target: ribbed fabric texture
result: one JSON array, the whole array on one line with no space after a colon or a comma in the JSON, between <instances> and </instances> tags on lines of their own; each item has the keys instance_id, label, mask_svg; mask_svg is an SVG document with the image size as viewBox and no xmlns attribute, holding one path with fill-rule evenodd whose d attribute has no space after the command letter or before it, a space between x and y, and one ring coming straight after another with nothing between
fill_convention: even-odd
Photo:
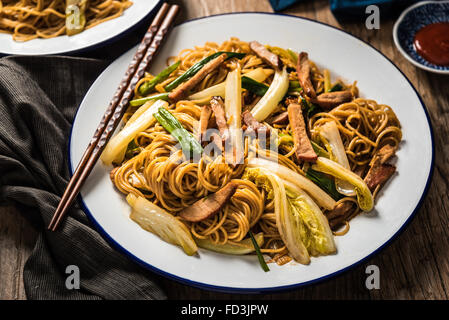
<instances>
[{"instance_id":1,"label":"ribbed fabric texture","mask_svg":"<svg viewBox=\"0 0 449 320\"><path fill-rule=\"evenodd\" d=\"M28 299L166 299L165 295L156 283L157 277L134 263L113 248L93 229L84 213L77 204L73 206L68 217L56 232L50 232L46 229L69 179L67 151L70 128L78 106L90 86L106 65L103 61L91 59L60 57L7 57L0 60L0 202L8 201L20 205L20 211L36 224L40 231L36 244L24 268L24 284ZM65 270L68 265L76 265L80 271L80 290L68 290L65 285L66 277Z\"/></svg>"}]
</instances>

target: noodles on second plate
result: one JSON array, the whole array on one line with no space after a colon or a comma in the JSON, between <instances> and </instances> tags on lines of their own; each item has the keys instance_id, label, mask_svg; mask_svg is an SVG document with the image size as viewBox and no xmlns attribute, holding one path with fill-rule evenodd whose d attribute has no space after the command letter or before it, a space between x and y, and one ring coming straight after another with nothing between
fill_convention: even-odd
<instances>
[{"instance_id":1,"label":"noodles on second plate","mask_svg":"<svg viewBox=\"0 0 449 320\"><path fill-rule=\"evenodd\" d=\"M101 23L121 16L124 11L132 5L132 2L128 0L83 0L77 1L55 0L0 0L0 32L12 34L13 39L17 41L26 41L38 38L51 38L70 33L67 32L66 23L66 11L69 7L70 2L75 3L81 12L80 14L85 18L85 25L83 29L88 29Z\"/></svg>"}]
</instances>

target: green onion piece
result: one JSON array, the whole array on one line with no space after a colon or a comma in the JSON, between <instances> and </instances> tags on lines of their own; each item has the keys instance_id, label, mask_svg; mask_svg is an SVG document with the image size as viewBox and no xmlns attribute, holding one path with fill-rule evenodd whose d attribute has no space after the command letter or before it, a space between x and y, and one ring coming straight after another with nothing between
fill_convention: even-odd
<instances>
[{"instance_id":1,"label":"green onion piece","mask_svg":"<svg viewBox=\"0 0 449 320\"><path fill-rule=\"evenodd\" d=\"M312 103L309 109L308 108L307 114L309 118L318 113L322 111L321 110L317 105L313 104Z\"/></svg>"},{"instance_id":2,"label":"green onion piece","mask_svg":"<svg viewBox=\"0 0 449 320\"><path fill-rule=\"evenodd\" d=\"M299 85L299 81L295 80L293 80L289 82L289 89L294 89L301 88L300 83Z\"/></svg>"},{"instance_id":3,"label":"green onion piece","mask_svg":"<svg viewBox=\"0 0 449 320\"><path fill-rule=\"evenodd\" d=\"M309 168L306 173L306 177L308 178L316 184L327 193L335 200L337 201L342 198L345 197L336 190L335 181L327 176L327 175L318 171Z\"/></svg>"},{"instance_id":4,"label":"green onion piece","mask_svg":"<svg viewBox=\"0 0 449 320\"><path fill-rule=\"evenodd\" d=\"M289 84L288 92L294 91L298 91L298 92L302 91L302 89L299 83L299 81L298 81L292 80L294 81L290 81Z\"/></svg>"},{"instance_id":5,"label":"green onion piece","mask_svg":"<svg viewBox=\"0 0 449 320\"><path fill-rule=\"evenodd\" d=\"M170 74L177 69L181 61L177 61L177 62L168 67L161 72L152 79L143 83L139 88L138 90L140 95L144 96L147 95L152 92L156 85L162 82L167 79Z\"/></svg>"},{"instance_id":6,"label":"green onion piece","mask_svg":"<svg viewBox=\"0 0 449 320\"><path fill-rule=\"evenodd\" d=\"M200 154L204 151L198 141L194 138L192 134L186 130L178 120L166 109L161 107L158 112L153 115L158 122L180 143L183 151L186 155L195 154Z\"/></svg>"},{"instance_id":7,"label":"green onion piece","mask_svg":"<svg viewBox=\"0 0 449 320\"><path fill-rule=\"evenodd\" d=\"M166 91L171 91L179 85L187 80L193 76L205 65L210 61L216 58L222 54L225 53L227 54L227 59L233 58L235 57L239 59L243 58L245 55L245 53L228 52L224 52L220 51L213 54L207 57L196 63L191 67L183 74L167 85L165 88Z\"/></svg>"},{"instance_id":8,"label":"green onion piece","mask_svg":"<svg viewBox=\"0 0 449 320\"><path fill-rule=\"evenodd\" d=\"M298 54L291 49L289 49L291 48L287 49L287 51L291 57L294 63L297 64L298 60Z\"/></svg>"},{"instance_id":9,"label":"green onion piece","mask_svg":"<svg viewBox=\"0 0 449 320\"><path fill-rule=\"evenodd\" d=\"M260 264L263 270L266 272L270 271L270 270L264 259L259 246L257 242L254 237L253 233L250 231L248 231L249 234L254 247Z\"/></svg>"},{"instance_id":10,"label":"green onion piece","mask_svg":"<svg viewBox=\"0 0 449 320\"><path fill-rule=\"evenodd\" d=\"M267 91L269 87L268 86L250 78L242 75L241 79L242 87L255 94L258 96L263 96Z\"/></svg>"},{"instance_id":11,"label":"green onion piece","mask_svg":"<svg viewBox=\"0 0 449 320\"><path fill-rule=\"evenodd\" d=\"M322 111L322 109L318 106L312 103L307 102L307 101L305 98L301 97L301 101L309 118L318 113Z\"/></svg>"},{"instance_id":12,"label":"green onion piece","mask_svg":"<svg viewBox=\"0 0 449 320\"><path fill-rule=\"evenodd\" d=\"M340 83L336 83L329 91L329 92L342 91L343 89L342 85Z\"/></svg>"},{"instance_id":13,"label":"green onion piece","mask_svg":"<svg viewBox=\"0 0 449 320\"><path fill-rule=\"evenodd\" d=\"M156 94L148 97L131 100L129 104L131 105L129 106L140 106L151 100L163 100L167 101L168 99L168 93L159 93L161 94Z\"/></svg>"},{"instance_id":14,"label":"green onion piece","mask_svg":"<svg viewBox=\"0 0 449 320\"><path fill-rule=\"evenodd\" d=\"M136 151L140 151L140 147L136 144L134 140L133 140L128 144L127 149L125 154L125 158L128 159L132 158L138 152Z\"/></svg>"},{"instance_id":15,"label":"green onion piece","mask_svg":"<svg viewBox=\"0 0 449 320\"><path fill-rule=\"evenodd\" d=\"M318 156L321 156L326 158L330 158L329 153L323 148L319 145L313 141L311 141L312 146L315 152Z\"/></svg>"}]
</instances>

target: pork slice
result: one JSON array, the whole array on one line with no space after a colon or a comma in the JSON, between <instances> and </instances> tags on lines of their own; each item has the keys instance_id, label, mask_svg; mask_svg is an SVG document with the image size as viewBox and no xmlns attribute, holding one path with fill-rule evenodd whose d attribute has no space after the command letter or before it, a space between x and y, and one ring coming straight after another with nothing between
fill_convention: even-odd
<instances>
[{"instance_id":1,"label":"pork slice","mask_svg":"<svg viewBox=\"0 0 449 320\"><path fill-rule=\"evenodd\" d=\"M345 216L349 215L347 214L352 211L354 207L353 203L349 201L345 201L340 203L334 208L326 213L326 217L330 220L337 218L338 217Z\"/></svg>"},{"instance_id":2,"label":"pork slice","mask_svg":"<svg viewBox=\"0 0 449 320\"><path fill-rule=\"evenodd\" d=\"M264 46L258 42L257 41L254 41L250 42L250 47L256 54L258 56L265 62L271 66L276 69L281 70L283 66L283 64L279 56L271 52Z\"/></svg>"},{"instance_id":3,"label":"pork slice","mask_svg":"<svg viewBox=\"0 0 449 320\"><path fill-rule=\"evenodd\" d=\"M202 143L204 139L207 131L210 117L211 117L212 111L211 107L209 105L205 105L201 107L201 111L199 124L198 129L198 140Z\"/></svg>"},{"instance_id":4,"label":"pork slice","mask_svg":"<svg viewBox=\"0 0 449 320\"><path fill-rule=\"evenodd\" d=\"M317 160L317 156L312 146L307 134L306 129L304 118L302 112L301 106L297 104L290 104L288 107L288 116L293 135L293 138L296 149L296 155L298 159L306 161L313 162Z\"/></svg>"},{"instance_id":5,"label":"pork slice","mask_svg":"<svg viewBox=\"0 0 449 320\"><path fill-rule=\"evenodd\" d=\"M391 158L395 155L396 150L397 149L392 146L388 144L387 144L378 150L376 154L380 163L383 164L385 163Z\"/></svg>"},{"instance_id":6,"label":"pork slice","mask_svg":"<svg viewBox=\"0 0 449 320\"><path fill-rule=\"evenodd\" d=\"M220 66L227 58L227 54L224 53L210 61L205 65L193 76L188 80L180 85L176 88L175 88L173 92L169 93L168 97L173 103L184 98L188 95L189 91L195 87L200 81L204 79L206 75L210 73Z\"/></svg>"},{"instance_id":7,"label":"pork slice","mask_svg":"<svg viewBox=\"0 0 449 320\"><path fill-rule=\"evenodd\" d=\"M287 124L288 122L288 112L286 111L284 112L283 112L274 117L271 122L273 124L279 124L277 125L283 124Z\"/></svg>"},{"instance_id":8,"label":"pork slice","mask_svg":"<svg viewBox=\"0 0 449 320\"><path fill-rule=\"evenodd\" d=\"M381 187L394 173L396 169L395 166L385 163L394 156L397 149L390 145L385 145L376 152L370 164L370 168L364 180L369 188L373 192L379 184Z\"/></svg>"},{"instance_id":9,"label":"pork slice","mask_svg":"<svg viewBox=\"0 0 449 320\"><path fill-rule=\"evenodd\" d=\"M217 126L221 136L224 141L228 139L229 137L229 129L227 123L224 107L224 103L222 98L218 96L216 96L212 98L210 102L212 110L214 113L216 121Z\"/></svg>"},{"instance_id":10,"label":"pork slice","mask_svg":"<svg viewBox=\"0 0 449 320\"><path fill-rule=\"evenodd\" d=\"M315 98L311 99L312 102L327 110L331 109L343 103L351 101L353 97L351 91L347 90L348 91L344 91L330 92L321 94Z\"/></svg>"},{"instance_id":11,"label":"pork slice","mask_svg":"<svg viewBox=\"0 0 449 320\"><path fill-rule=\"evenodd\" d=\"M221 151L223 148L223 141L221 137L216 133L215 132L211 134L211 139L213 144L214 143Z\"/></svg>"},{"instance_id":12,"label":"pork slice","mask_svg":"<svg viewBox=\"0 0 449 320\"><path fill-rule=\"evenodd\" d=\"M341 203L342 207L342 211L341 211L339 216L335 216L334 218L328 218L329 220L329 226L330 226L332 230L334 230L341 225L350 218L354 211L354 206L349 202L343 202L345 203Z\"/></svg>"},{"instance_id":13,"label":"pork slice","mask_svg":"<svg viewBox=\"0 0 449 320\"><path fill-rule=\"evenodd\" d=\"M383 186L386 182L396 171L396 167L392 165L388 164L381 164L380 162L376 162L369 170L364 180L372 193L378 186Z\"/></svg>"},{"instance_id":14,"label":"pork slice","mask_svg":"<svg viewBox=\"0 0 449 320\"><path fill-rule=\"evenodd\" d=\"M299 82L305 93L305 94L311 98L315 98L316 97L316 93L311 80L311 70L307 52L301 52L298 56L297 73Z\"/></svg>"},{"instance_id":15,"label":"pork slice","mask_svg":"<svg viewBox=\"0 0 449 320\"><path fill-rule=\"evenodd\" d=\"M252 116L251 112L247 110L242 113L242 116L243 120L247 127L253 130L257 133L266 135L269 134L270 130L267 126L264 125L259 122Z\"/></svg>"},{"instance_id":16,"label":"pork slice","mask_svg":"<svg viewBox=\"0 0 449 320\"><path fill-rule=\"evenodd\" d=\"M211 217L219 212L234 194L238 187L238 183L230 182L222 188L213 194L207 196L199 200L190 206L180 211L179 216L185 220L191 222L198 222L206 219Z\"/></svg>"}]
</instances>

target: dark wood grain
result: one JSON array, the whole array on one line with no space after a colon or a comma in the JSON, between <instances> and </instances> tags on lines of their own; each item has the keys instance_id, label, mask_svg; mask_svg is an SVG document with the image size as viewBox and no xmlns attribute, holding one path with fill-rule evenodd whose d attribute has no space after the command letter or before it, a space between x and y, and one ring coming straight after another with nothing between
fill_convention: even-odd
<instances>
[{"instance_id":1,"label":"dark wood grain","mask_svg":"<svg viewBox=\"0 0 449 320\"><path fill-rule=\"evenodd\" d=\"M394 21L388 20L382 22L380 30L367 30L364 26L364 21L339 23L330 11L327 0L303 1L284 12L314 19L343 29L368 42L381 51L399 67L415 86L428 108L435 133L435 170L429 192L422 207L400 237L374 257L351 270L335 278L310 286L288 292L262 295L242 295L217 293L189 287L167 279L161 280L170 299L373 299L448 299L449 291L449 192L449 145L446 141L449 134L449 82L447 77L426 72L416 68L406 61L395 48L392 39L392 28ZM29 224L11 207L0 207L0 299L25 299L22 281L22 270L35 234ZM173 2L180 4L183 11L178 21L219 13L243 11L272 11L267 0L178 0ZM372 264L379 266L381 279L379 290L369 290L365 288L366 267ZM339 48L333 48L337 53Z\"/></svg>"},{"instance_id":2,"label":"dark wood grain","mask_svg":"<svg viewBox=\"0 0 449 320\"><path fill-rule=\"evenodd\" d=\"M0 206L0 300L5 299L26 299L25 292L23 286L23 267L27 258L30 254L36 238L36 232L27 220L21 215L17 209L12 206Z\"/></svg>"}]
</instances>

